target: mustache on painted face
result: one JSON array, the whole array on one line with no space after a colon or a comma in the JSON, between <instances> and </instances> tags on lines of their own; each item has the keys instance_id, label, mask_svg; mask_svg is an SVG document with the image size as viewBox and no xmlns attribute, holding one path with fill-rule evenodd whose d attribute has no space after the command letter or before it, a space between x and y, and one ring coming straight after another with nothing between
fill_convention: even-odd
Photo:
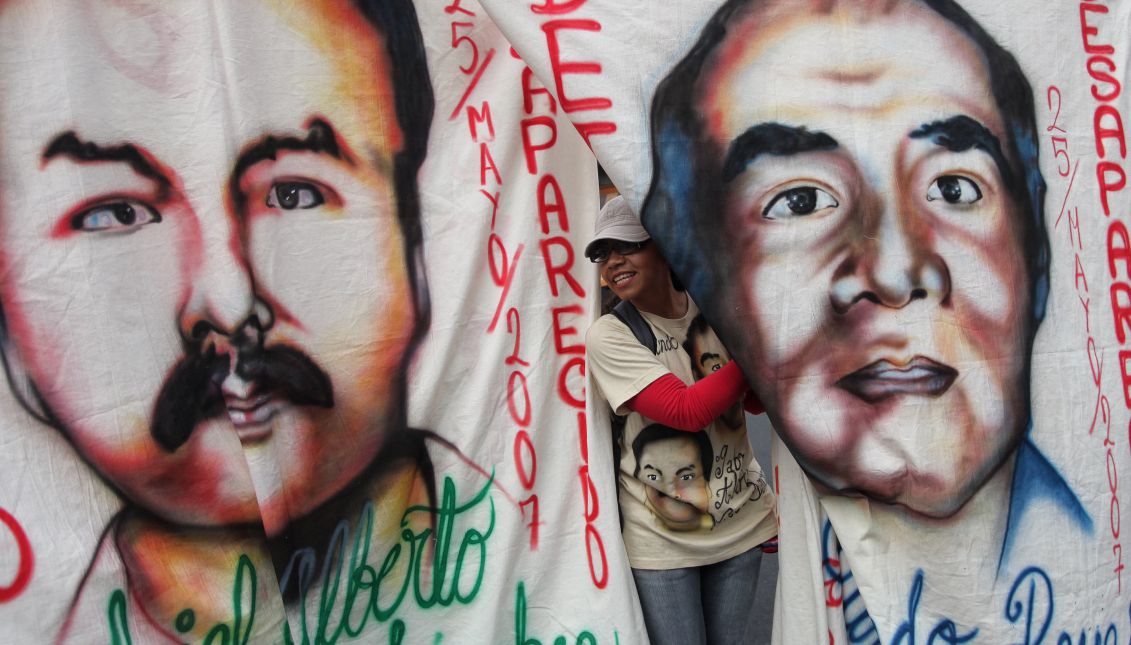
<instances>
[{"instance_id":1,"label":"mustache on painted face","mask_svg":"<svg viewBox=\"0 0 1131 645\"><path fill-rule=\"evenodd\" d=\"M174 452L187 441L199 423L228 414L221 385L232 369L232 358L226 353L218 354L213 346L202 352L190 353L174 366L157 397L150 432L157 443L168 452ZM333 389L329 376L309 357L298 349L282 345L237 350L234 373L244 381L256 384L259 391L269 392L278 399L288 401L299 406L333 407Z\"/></svg>"}]
</instances>

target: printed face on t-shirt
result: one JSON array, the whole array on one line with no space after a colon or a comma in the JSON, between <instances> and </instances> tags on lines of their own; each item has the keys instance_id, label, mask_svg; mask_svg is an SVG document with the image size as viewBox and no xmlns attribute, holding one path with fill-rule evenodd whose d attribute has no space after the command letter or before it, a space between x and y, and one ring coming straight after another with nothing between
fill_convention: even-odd
<instances>
[{"instance_id":1,"label":"printed face on t-shirt","mask_svg":"<svg viewBox=\"0 0 1131 645\"><path fill-rule=\"evenodd\" d=\"M708 331L704 329L696 330L697 325L693 323L684 347L687 351L692 365L692 369L696 381L701 380L724 367L730 361L723 355L713 350L707 346ZM721 415L720 419L725 426L732 430L739 430L745 428L742 406L736 404ZM696 323L703 319L700 315L696 319Z\"/></svg>"},{"instance_id":2,"label":"printed face on t-shirt","mask_svg":"<svg viewBox=\"0 0 1131 645\"><path fill-rule=\"evenodd\" d=\"M706 467L701 462L700 449L691 432L684 437L675 437L650 442L644 445L639 456L639 479L647 485L646 495L652 510L665 525L674 530L691 530L701 527L705 519L709 495L706 477Z\"/></svg>"}]
</instances>

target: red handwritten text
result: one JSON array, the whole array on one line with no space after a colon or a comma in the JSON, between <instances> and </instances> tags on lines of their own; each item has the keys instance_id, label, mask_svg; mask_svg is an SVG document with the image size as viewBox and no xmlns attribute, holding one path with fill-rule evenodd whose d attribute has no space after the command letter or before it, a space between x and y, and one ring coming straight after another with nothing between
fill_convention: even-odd
<instances>
[{"instance_id":1,"label":"red handwritten text","mask_svg":"<svg viewBox=\"0 0 1131 645\"><path fill-rule=\"evenodd\" d=\"M1131 410L1131 352L1128 348L1127 330L1131 325L1131 239L1124 221L1131 213L1113 213L1112 195L1123 190L1128 182L1121 163L1126 161L1127 150L1121 115L1114 106L1122 91L1111 39L1113 35L1121 35L1118 21L1111 17L1109 6L1093 0L1086 0L1078 4L1081 42L1086 58L1086 70L1092 81L1090 91L1094 104L1092 124L1095 143L1095 174L1098 184L1101 209L1108 220L1107 241L1107 266L1111 281L1109 289L1113 326L1119 346L1118 362L1125 409ZM1114 450L1116 446L1110 431L1110 406L1102 395L1097 401L1097 410L1105 424L1104 449L1106 458L1109 500L1109 524L1118 594L1122 590L1121 575L1123 569L1118 478ZM1067 151L1067 141L1062 137L1063 153L1054 147L1054 153L1067 169L1070 160ZM1100 356L1094 356L1094 347L1090 347L1089 360L1095 375L1102 365ZM1077 259L1077 274L1083 275ZM1055 115L1049 131L1057 124ZM1052 106L1052 88L1050 88L1050 110ZM1056 110L1059 116L1059 92Z\"/></svg>"},{"instance_id":2,"label":"red handwritten text","mask_svg":"<svg viewBox=\"0 0 1131 645\"><path fill-rule=\"evenodd\" d=\"M571 93L567 87L567 77L581 75L596 75L602 72L601 64L594 61L567 58L563 52L562 41L579 32L600 32L603 26L597 20L568 17L583 6L587 0L573 0L563 1L545 0L541 3L531 5L530 9L535 15L552 17L541 24L546 41L554 87L562 109L568 116L580 112L599 112L611 109L613 104L610 98L599 96L578 96ZM571 116L574 125L588 145L592 146L591 137L597 135L606 135L616 132L616 124L610 120L583 120L576 116ZM556 113L556 107L552 106L551 111Z\"/></svg>"},{"instance_id":3,"label":"red handwritten text","mask_svg":"<svg viewBox=\"0 0 1131 645\"><path fill-rule=\"evenodd\" d=\"M16 572L10 583L0 582L0 603L8 602L19 596L27 586L31 578L34 565L34 554L27 535L18 521L8 512L0 507L0 522L8 532L16 544L17 561Z\"/></svg>"}]
</instances>

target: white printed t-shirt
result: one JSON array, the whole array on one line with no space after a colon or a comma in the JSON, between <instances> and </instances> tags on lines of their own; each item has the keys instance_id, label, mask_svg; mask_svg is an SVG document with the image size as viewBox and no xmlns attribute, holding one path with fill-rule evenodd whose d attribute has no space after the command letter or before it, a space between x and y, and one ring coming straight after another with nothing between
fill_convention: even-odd
<instances>
[{"instance_id":1,"label":"white printed t-shirt","mask_svg":"<svg viewBox=\"0 0 1131 645\"><path fill-rule=\"evenodd\" d=\"M655 422L625 408L624 403L662 376L672 373L689 385L727 364L729 356L712 329L708 327L691 299L686 315L674 320L640 312L656 334L657 350L655 354L641 344L626 325L610 313L597 320L587 334L588 368L604 398L618 414L628 415L620 447L618 497L624 521L623 535L631 567L642 569L670 569L714 564L754 548L777 534L773 493L750 449L742 405L738 403L700 432L666 431L653 427Z\"/></svg>"}]
</instances>

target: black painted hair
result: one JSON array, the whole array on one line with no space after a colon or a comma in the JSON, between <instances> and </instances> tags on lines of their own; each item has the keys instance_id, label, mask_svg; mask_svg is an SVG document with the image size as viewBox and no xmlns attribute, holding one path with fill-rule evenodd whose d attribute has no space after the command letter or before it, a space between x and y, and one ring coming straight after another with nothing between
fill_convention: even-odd
<instances>
[{"instance_id":1,"label":"black painted hair","mask_svg":"<svg viewBox=\"0 0 1131 645\"><path fill-rule=\"evenodd\" d=\"M723 310L712 305L717 286L730 279L730 259L717 251L725 229L716 218L723 210L722 160L724 151L710 141L695 105L697 82L718 46L726 39L729 27L762 0L728 0L709 20L692 49L657 86L651 109L651 132L653 176L641 213L642 222L693 296L708 312ZM1006 185L1024 220L1023 248L1032 285L1030 345L1044 314L1048 291L1049 243L1043 214L1045 185L1038 163L1039 145L1031 87L1019 65L955 0L913 0L929 7L970 39L982 53L995 101L1009 137L1002 145L1013 168Z\"/></svg>"},{"instance_id":2,"label":"black painted hair","mask_svg":"<svg viewBox=\"0 0 1131 645\"><path fill-rule=\"evenodd\" d=\"M410 263L409 274L417 317L417 340L428 330L430 319L430 304L423 270L421 250L422 241L421 207L417 181L417 175L427 153L428 136L435 104L427 63L423 37L412 0L354 0L355 7L384 38L390 66L397 122L402 134L403 146L394 159L394 183L397 197L398 219L404 240L406 261Z\"/></svg>"},{"instance_id":3,"label":"black painted hair","mask_svg":"<svg viewBox=\"0 0 1131 645\"><path fill-rule=\"evenodd\" d=\"M687 330L685 339L681 346L691 359L693 371L700 373L701 369L699 358L694 350L696 344L701 336L707 333L710 329L705 317L700 312L692 321Z\"/></svg>"},{"instance_id":4,"label":"black painted hair","mask_svg":"<svg viewBox=\"0 0 1131 645\"><path fill-rule=\"evenodd\" d=\"M632 447L635 463L633 476L638 478L640 470L640 457L645 445L652 442L670 439L689 438L695 441L699 450L702 472L705 480L709 480L714 457L713 449L706 431L688 432L660 424L652 424L643 428L634 439L632 443Z\"/></svg>"}]
</instances>

